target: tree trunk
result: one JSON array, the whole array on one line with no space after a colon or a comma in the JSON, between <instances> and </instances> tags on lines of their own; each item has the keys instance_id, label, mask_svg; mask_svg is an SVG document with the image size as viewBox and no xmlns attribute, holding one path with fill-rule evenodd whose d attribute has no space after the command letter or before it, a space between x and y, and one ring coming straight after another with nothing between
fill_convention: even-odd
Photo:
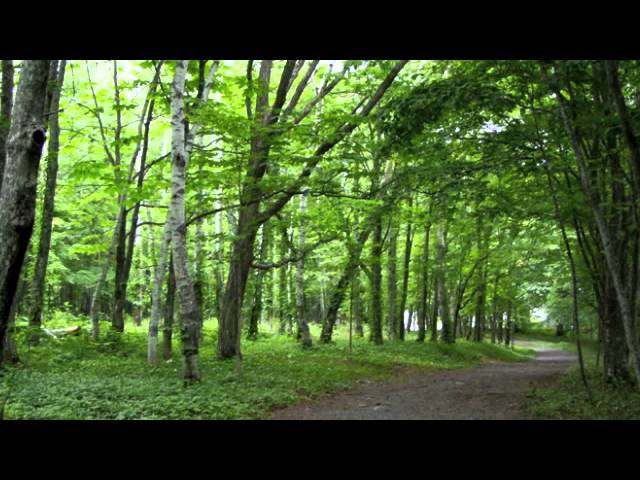
<instances>
[{"instance_id":1,"label":"tree trunk","mask_svg":"<svg viewBox=\"0 0 640 480\"><path fill-rule=\"evenodd\" d=\"M298 229L298 250L300 256L296 266L296 306L298 322L302 345L305 348L310 348L312 345L312 341L309 328L305 306L304 277L304 271L305 231L305 222L307 195L305 190L300 197L300 204L299 208L300 214L300 223Z\"/></svg>"},{"instance_id":2,"label":"tree trunk","mask_svg":"<svg viewBox=\"0 0 640 480\"><path fill-rule=\"evenodd\" d=\"M125 275L126 251L126 219L127 215L126 208L124 204L124 197L119 198L120 210L118 217L119 221L116 227L118 232L115 253L115 277L114 281L115 285L114 294L114 308L112 320L112 329L117 332L122 333L124 330L124 309L126 297L126 280Z\"/></svg>"},{"instance_id":3,"label":"tree trunk","mask_svg":"<svg viewBox=\"0 0 640 480\"><path fill-rule=\"evenodd\" d=\"M254 296L248 327L248 338L253 340L257 339L258 333L258 324L262 316L263 308L263 304L262 300L263 294L263 285L265 270L263 269L258 269L255 276L255 285ZM262 235L259 258L260 263L265 263L270 241L271 229L269 224L265 223L262 228Z\"/></svg>"},{"instance_id":4,"label":"tree trunk","mask_svg":"<svg viewBox=\"0 0 640 480\"><path fill-rule=\"evenodd\" d=\"M428 285L429 279L428 271L429 259L429 251L431 220L428 220L425 226L425 234L422 260L419 286L420 296L420 305L418 309L418 330L417 341L421 343L424 342L426 334L426 329L429 289ZM431 206L428 212L431 213Z\"/></svg>"},{"instance_id":5,"label":"tree trunk","mask_svg":"<svg viewBox=\"0 0 640 480\"><path fill-rule=\"evenodd\" d=\"M475 342L479 342L483 341L484 334L485 312L487 270L486 259L481 262L478 278L477 297L475 312L475 320L473 334L473 339ZM488 246L488 236L485 237L485 229L481 218L478 218L477 226L478 248L485 259Z\"/></svg>"},{"instance_id":6,"label":"tree trunk","mask_svg":"<svg viewBox=\"0 0 640 480\"><path fill-rule=\"evenodd\" d=\"M215 271L215 311L218 321L220 321L222 309L222 300L224 289L224 245L223 222L223 211L216 212L215 221L215 232L217 240L217 246L215 256L216 263L214 271ZM217 208L221 208L222 203L219 199L217 202Z\"/></svg>"},{"instance_id":7,"label":"tree trunk","mask_svg":"<svg viewBox=\"0 0 640 480\"><path fill-rule=\"evenodd\" d=\"M180 303L182 348L185 364L184 378L186 384L200 381L200 375L198 367L198 340L201 321L199 308L188 266L188 259L186 242L185 191L186 186L185 177L188 156L185 144L185 128L184 95L185 79L188 61L184 60L177 60L172 93L171 111L172 115L172 152L173 158L172 181L171 214L173 254L173 264L176 281L176 289L179 294Z\"/></svg>"},{"instance_id":8,"label":"tree trunk","mask_svg":"<svg viewBox=\"0 0 640 480\"><path fill-rule=\"evenodd\" d=\"M47 159L46 182L42 215L39 245L35 269L32 291L32 310L28 325L39 333L29 336L31 344L37 344L39 340L39 334L43 304L45 282L50 248L58 167L59 141L60 132L58 114L61 91L64 81L66 61L62 60L60 64L51 98L49 121L49 138Z\"/></svg>"},{"instance_id":9,"label":"tree trunk","mask_svg":"<svg viewBox=\"0 0 640 480\"><path fill-rule=\"evenodd\" d=\"M383 341L382 330L382 309L381 298L382 294L381 289L382 274L381 269L382 243L382 215L378 215L376 219L374 227L371 254L371 306L372 312L370 330L370 341L377 345L382 345Z\"/></svg>"},{"instance_id":10,"label":"tree trunk","mask_svg":"<svg viewBox=\"0 0 640 480\"><path fill-rule=\"evenodd\" d=\"M229 274L225 291L223 313L221 317L218 339L218 357L222 359L241 356L240 345L241 311L248 275L253 259L253 247L258 227L281 210L311 174L324 155L332 149L352 132L358 126L357 122L345 122L330 139L320 144L290 189L272 200L265 210L260 211L260 206L263 195L261 181L268 167L269 153L271 145L277 136L271 128L278 122L286 98L296 61L287 61L281 77L273 105L269 108L269 87L272 61L262 60L260 68L260 86L253 116L255 123L251 138L251 146L247 174L243 183L237 232L233 243ZM367 116L379 102L407 61L398 61L372 95L356 115L362 118ZM250 115L250 102L247 103Z\"/></svg>"},{"instance_id":11,"label":"tree trunk","mask_svg":"<svg viewBox=\"0 0 640 480\"><path fill-rule=\"evenodd\" d=\"M282 335L286 334L289 307L287 291L287 269L288 265L284 263L278 270L278 307L279 329L279 334ZM279 249L280 261L285 260L288 256L289 251L288 244L288 234L287 227L283 227L281 234L281 240L279 244Z\"/></svg>"},{"instance_id":12,"label":"tree trunk","mask_svg":"<svg viewBox=\"0 0 640 480\"><path fill-rule=\"evenodd\" d=\"M340 307L344 298L345 292L350 280L358 269L361 254L365 244L371 231L369 226L365 225L362 230L358 233L355 244L349 252L349 258L346 266L333 291L327 312L324 318L320 342L324 344L331 342L332 334L337 318Z\"/></svg>"},{"instance_id":13,"label":"tree trunk","mask_svg":"<svg viewBox=\"0 0 640 480\"><path fill-rule=\"evenodd\" d=\"M396 339L398 330L398 326L397 295L397 279L396 275L397 255L397 247L398 227L392 224L389 234L388 268L388 274L387 278L388 282L388 331L389 339L392 340Z\"/></svg>"},{"instance_id":14,"label":"tree trunk","mask_svg":"<svg viewBox=\"0 0 640 480\"><path fill-rule=\"evenodd\" d=\"M440 310L440 317L442 325L442 340L446 343L453 343L450 322L449 296L446 290L446 263L446 255L448 247L447 242L447 228L444 220L438 223L437 232L437 257L436 261L437 267L437 287ZM434 318L433 332L437 332L437 318Z\"/></svg>"},{"instance_id":15,"label":"tree trunk","mask_svg":"<svg viewBox=\"0 0 640 480\"><path fill-rule=\"evenodd\" d=\"M101 296L106 280L107 275L112 263L118 239L120 221L119 217L116 222L107 255L104 261L98 281L92 295L90 311L90 316L92 323L92 337L94 340L98 340L100 333L99 305L101 300ZM119 216L121 212L119 209Z\"/></svg>"},{"instance_id":16,"label":"tree trunk","mask_svg":"<svg viewBox=\"0 0 640 480\"><path fill-rule=\"evenodd\" d=\"M164 309L163 332L163 358L168 361L172 356L172 339L175 305L175 294L176 290L175 271L173 267L173 254L171 253L168 267L169 273L167 281L167 290L166 301Z\"/></svg>"},{"instance_id":17,"label":"tree trunk","mask_svg":"<svg viewBox=\"0 0 640 480\"><path fill-rule=\"evenodd\" d=\"M148 344L148 363L152 366L157 366L158 361L157 354L158 337L160 320L162 312L162 288L165 276L167 261L167 256L171 239L171 221L170 216L168 214L164 229L158 262L154 274L154 280L152 294L152 299L151 318L149 323ZM173 307L171 310L171 316L173 316ZM170 263L170 270L174 271Z\"/></svg>"},{"instance_id":18,"label":"tree trunk","mask_svg":"<svg viewBox=\"0 0 640 480\"><path fill-rule=\"evenodd\" d=\"M23 63L6 148L6 163L0 199L0 283L0 345L4 345L5 334L10 311L22 269L34 222L38 171L42 150L46 137L43 116L46 97L46 88L50 61L40 60L25 60Z\"/></svg>"},{"instance_id":19,"label":"tree trunk","mask_svg":"<svg viewBox=\"0 0 640 480\"><path fill-rule=\"evenodd\" d=\"M513 332L512 323L512 303L513 302L509 301L507 307L506 317L505 338L505 346L509 346L511 344L512 330Z\"/></svg>"},{"instance_id":20,"label":"tree trunk","mask_svg":"<svg viewBox=\"0 0 640 480\"><path fill-rule=\"evenodd\" d=\"M10 128L13 99L14 69L13 60L2 60L2 92L0 102L0 192L2 188L6 159L6 143Z\"/></svg>"},{"instance_id":21,"label":"tree trunk","mask_svg":"<svg viewBox=\"0 0 640 480\"><path fill-rule=\"evenodd\" d=\"M399 313L398 330L398 339L402 341L405 336L405 311L407 303L410 268L411 253L413 240L412 225L411 220L407 225L406 233L403 268L403 278ZM410 198L409 206L411 207L412 203Z\"/></svg>"},{"instance_id":22,"label":"tree trunk","mask_svg":"<svg viewBox=\"0 0 640 480\"><path fill-rule=\"evenodd\" d=\"M613 237L601 208L599 195L593 188L588 173L588 168L581 142L581 137L571 117L567 101L555 81L550 84L559 104L564 126L573 148L578 166L580 183L593 213L600 236L608 270L612 280L622 319L627 347L631 356L634 376L637 385L640 389L640 345L628 293L624 283L624 273L621 260L615 251ZM546 71L544 66L543 71L546 77Z\"/></svg>"},{"instance_id":23,"label":"tree trunk","mask_svg":"<svg viewBox=\"0 0 640 480\"><path fill-rule=\"evenodd\" d=\"M362 314L361 292L360 273L359 268L356 268L353 274L351 282L352 315L355 321L355 328L354 328L356 336L362 338L364 335Z\"/></svg>"}]
</instances>

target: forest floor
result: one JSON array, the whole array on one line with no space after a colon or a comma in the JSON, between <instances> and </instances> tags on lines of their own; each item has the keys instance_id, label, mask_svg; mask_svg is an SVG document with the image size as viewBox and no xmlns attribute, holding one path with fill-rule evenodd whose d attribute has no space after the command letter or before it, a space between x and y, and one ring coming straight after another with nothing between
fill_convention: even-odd
<instances>
[{"instance_id":1,"label":"forest floor","mask_svg":"<svg viewBox=\"0 0 640 480\"><path fill-rule=\"evenodd\" d=\"M175 341L172 359L160 363L157 368L150 368L146 362L147 326L127 324L127 332L122 335L103 335L97 343L89 337L90 322L86 319L61 314L47 323L52 328L82 324L81 335L65 337L58 342L46 336L36 348L25 343L25 331L19 330L18 347L21 361L19 365L0 370L0 418L15 419L266 419L276 409L373 382L388 381L410 373L457 370L492 362L528 363L534 355L534 351L518 345L513 349L485 342L478 343L461 340L452 345L432 342L417 343L414 332L408 333L406 342L387 342L382 346L371 344L366 337L353 339L352 352L348 348L348 330L343 325L336 329L333 343L326 345L315 344L310 350L303 350L292 336L276 334L277 325L264 324L258 341L243 340L243 359L241 364L231 361L222 362L216 359L215 350L217 331L212 322L206 322L199 360L203 381L184 389L179 339ZM311 329L314 340L319 337L320 326L313 324ZM103 332L109 331L105 321Z\"/></svg>"},{"instance_id":2,"label":"forest floor","mask_svg":"<svg viewBox=\"0 0 640 480\"><path fill-rule=\"evenodd\" d=\"M536 358L529 362L490 362L474 367L451 370L406 373L389 382L367 382L352 390L303 402L275 412L271 419L281 420L290 419L347 419L360 420L451 419L470 420L475 419L512 420L533 418L525 406L527 398L537 388L553 384L563 372L576 362L576 354L555 348L547 342L529 340L516 342L522 347L536 350Z\"/></svg>"}]
</instances>

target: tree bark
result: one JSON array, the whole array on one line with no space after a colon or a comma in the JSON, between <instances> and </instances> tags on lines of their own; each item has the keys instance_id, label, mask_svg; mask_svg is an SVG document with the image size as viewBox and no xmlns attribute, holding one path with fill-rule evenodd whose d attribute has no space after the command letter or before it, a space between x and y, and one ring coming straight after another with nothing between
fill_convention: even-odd
<instances>
[{"instance_id":1,"label":"tree bark","mask_svg":"<svg viewBox=\"0 0 640 480\"><path fill-rule=\"evenodd\" d=\"M371 252L371 306L372 312L370 330L370 341L377 345L383 345L382 327L381 280L382 275L381 268L382 244L382 215L377 215L373 229L373 238Z\"/></svg>"},{"instance_id":2,"label":"tree bark","mask_svg":"<svg viewBox=\"0 0 640 480\"><path fill-rule=\"evenodd\" d=\"M361 338L364 336L362 312L362 308L360 274L359 267L354 270L351 281L352 315L355 321L355 328L354 328L356 336Z\"/></svg>"},{"instance_id":3,"label":"tree bark","mask_svg":"<svg viewBox=\"0 0 640 480\"><path fill-rule=\"evenodd\" d=\"M320 339L320 343L326 344L331 342L333 330L337 319L337 316L350 280L358 270L361 254L365 244L371 232L371 226L365 225L362 230L358 233L355 244L349 251L349 258L346 266L333 291L326 314L323 321L323 325Z\"/></svg>"},{"instance_id":4,"label":"tree bark","mask_svg":"<svg viewBox=\"0 0 640 480\"><path fill-rule=\"evenodd\" d=\"M393 340L397 338L398 327L397 294L397 279L396 275L397 257L397 244L398 230L397 226L392 224L390 228L389 237L388 264L388 274L387 278L388 282L388 334L390 339Z\"/></svg>"},{"instance_id":5,"label":"tree bark","mask_svg":"<svg viewBox=\"0 0 640 480\"><path fill-rule=\"evenodd\" d=\"M164 310L163 331L163 358L168 361L172 356L172 339L175 305L175 293L176 289L175 272L173 265L173 255L171 253L168 266L169 274L167 280L167 292Z\"/></svg>"},{"instance_id":6,"label":"tree bark","mask_svg":"<svg viewBox=\"0 0 640 480\"><path fill-rule=\"evenodd\" d=\"M148 354L147 356L149 365L153 366L157 366L158 362L157 353L158 338L160 319L162 312L162 286L164 282L167 260L167 256L169 249L171 238L171 222L169 217L165 224L158 262L154 274L154 280L152 294L152 299L151 318L149 323L148 344ZM171 313L173 316L173 307Z\"/></svg>"},{"instance_id":7,"label":"tree bark","mask_svg":"<svg viewBox=\"0 0 640 480\"><path fill-rule=\"evenodd\" d=\"M300 204L299 208L300 216L300 222L298 228L298 248L300 256L296 266L296 306L299 329L301 337L301 341L303 348L309 348L313 345L310 333L305 305L304 278L304 268L305 234L306 196L307 194L305 190L300 197Z\"/></svg>"},{"instance_id":8,"label":"tree bark","mask_svg":"<svg viewBox=\"0 0 640 480\"><path fill-rule=\"evenodd\" d=\"M51 98L49 117L49 139L47 157L46 181L39 244L32 290L32 310L28 325L35 331L30 337L30 343L34 345L38 343L43 303L45 282L51 241L58 167L59 143L60 132L58 111L59 111L61 91L64 81L66 61L62 59L60 63Z\"/></svg>"},{"instance_id":9,"label":"tree bark","mask_svg":"<svg viewBox=\"0 0 640 480\"><path fill-rule=\"evenodd\" d=\"M6 161L6 143L10 128L13 101L14 68L12 60L2 60L2 92L0 100L0 190L1 192Z\"/></svg>"},{"instance_id":10,"label":"tree bark","mask_svg":"<svg viewBox=\"0 0 640 480\"><path fill-rule=\"evenodd\" d=\"M172 175L171 219L172 228L173 262L176 281L176 289L179 294L180 304L182 348L185 364L184 379L187 384L200 381L200 375L198 365L198 344L200 321L200 312L188 266L188 259L186 241L185 198L186 181L185 176L188 157L185 141L185 128L184 95L186 71L188 64L188 60L177 60L171 99L172 149L173 162Z\"/></svg>"},{"instance_id":11,"label":"tree bark","mask_svg":"<svg viewBox=\"0 0 640 480\"><path fill-rule=\"evenodd\" d=\"M403 268L403 278L399 313L398 330L398 339L402 341L405 336L405 326L404 322L405 316L405 311L407 303L410 268L411 253L413 241L412 223L410 219L406 228L406 233ZM410 197L409 206L412 207L412 200Z\"/></svg>"},{"instance_id":12,"label":"tree bark","mask_svg":"<svg viewBox=\"0 0 640 480\"><path fill-rule=\"evenodd\" d=\"M571 273L572 295L572 319L576 338L576 342L581 378L589 399L592 400L592 393L586 377L581 344L578 311L578 298L577 277L576 268L570 243L566 233L565 227L561 215L556 192L553 183L551 173L547 164L545 164L545 169L556 215L559 228L560 228L564 246ZM497 277L496 279L496 287L497 285Z\"/></svg>"},{"instance_id":13,"label":"tree bark","mask_svg":"<svg viewBox=\"0 0 640 480\"><path fill-rule=\"evenodd\" d=\"M49 60L25 60L22 65L21 76L17 91L6 148L6 163L0 199L0 283L0 345L4 345L4 341L9 313L17 287L34 224L38 170L43 146L46 139L46 131L43 116L46 98L46 90L49 67Z\"/></svg>"},{"instance_id":14,"label":"tree bark","mask_svg":"<svg viewBox=\"0 0 640 480\"><path fill-rule=\"evenodd\" d=\"M255 276L255 285L254 296L248 327L248 338L253 340L257 339L258 333L258 324L262 316L263 308L263 304L262 300L263 294L263 286L264 276L266 271L263 269L258 269ZM262 237L260 245L260 253L259 255L260 263L265 263L270 242L271 230L269 223L265 223L262 228Z\"/></svg>"},{"instance_id":15,"label":"tree bark","mask_svg":"<svg viewBox=\"0 0 640 480\"><path fill-rule=\"evenodd\" d=\"M120 332L124 331L124 311L126 302L128 283L133 260L134 250L138 225L139 213L141 201L136 201L131 215L129 232L126 231L126 222L127 212L125 203L126 195L120 197L120 208L124 210L120 216L121 220L116 248L115 288L114 297L114 311L112 323L114 329ZM155 101L153 97L160 79L161 65L156 68L156 72L148 91L143 107L138 127L138 135L142 137L142 141L138 143L131 159L127 181L132 181L138 154L140 152L140 163L137 176L136 187L137 193L141 193L145 177L150 128L152 120Z\"/></svg>"},{"instance_id":16,"label":"tree bark","mask_svg":"<svg viewBox=\"0 0 640 480\"><path fill-rule=\"evenodd\" d=\"M600 236L608 270L612 280L622 319L627 347L631 356L633 371L636 384L640 389L640 345L628 293L624 283L624 273L621 260L615 251L612 235L600 205L599 196L592 186L588 173L588 167L581 143L581 136L570 115L568 103L554 79L550 84L552 89L556 96L564 126L574 151L579 171L580 183L593 213ZM543 73L546 78L546 71L543 65Z\"/></svg>"},{"instance_id":17,"label":"tree bark","mask_svg":"<svg viewBox=\"0 0 640 480\"><path fill-rule=\"evenodd\" d=\"M429 259L429 248L430 238L431 220L429 219L425 225L425 233L421 268L419 285L420 297L420 304L418 310L418 330L417 341L421 343L424 342L426 334L426 326L427 318L429 286L428 285L429 277L428 273ZM431 214L431 206L428 213Z\"/></svg>"},{"instance_id":18,"label":"tree bark","mask_svg":"<svg viewBox=\"0 0 640 480\"><path fill-rule=\"evenodd\" d=\"M453 343L453 340L450 323L450 319L449 296L446 290L446 255L448 247L447 240L447 227L444 219L438 223L437 232L437 250L436 254L437 276L437 287L440 309L440 317L442 325L442 340L446 343ZM433 332L437 332L437 318L434 318Z\"/></svg>"}]
</instances>

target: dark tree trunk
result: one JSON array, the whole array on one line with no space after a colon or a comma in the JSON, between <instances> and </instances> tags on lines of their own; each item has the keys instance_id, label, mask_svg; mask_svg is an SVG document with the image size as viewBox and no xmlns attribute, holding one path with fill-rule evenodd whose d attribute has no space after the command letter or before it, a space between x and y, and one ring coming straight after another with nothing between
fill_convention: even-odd
<instances>
[{"instance_id":1,"label":"dark tree trunk","mask_svg":"<svg viewBox=\"0 0 640 480\"><path fill-rule=\"evenodd\" d=\"M370 226L366 226L358 233L355 244L349 253L349 259L345 268L333 292L326 315L324 319L320 341L320 343L327 343L331 342L333 329L337 319L339 309L343 301L346 290L351 279L357 270L360 262L360 257L365 244L371 231Z\"/></svg>"},{"instance_id":2,"label":"dark tree trunk","mask_svg":"<svg viewBox=\"0 0 640 480\"><path fill-rule=\"evenodd\" d=\"M511 344L512 330L513 332L512 323L512 304L509 300L507 307L506 317L505 338L505 346L509 346Z\"/></svg>"},{"instance_id":3,"label":"dark tree trunk","mask_svg":"<svg viewBox=\"0 0 640 480\"><path fill-rule=\"evenodd\" d=\"M296 308L298 328L301 343L304 348L309 348L313 345L308 323L305 296L304 270L305 262L304 252L305 250L305 224L306 204L307 200L305 191L300 197L300 204L299 208L300 216L300 223L298 229L298 249L300 257L296 265ZM350 340L351 338L351 328L350 330Z\"/></svg>"},{"instance_id":4,"label":"dark tree trunk","mask_svg":"<svg viewBox=\"0 0 640 480\"><path fill-rule=\"evenodd\" d=\"M476 342L482 342L484 338L485 310L486 277L485 271L481 272L481 276L479 280L480 284L479 285L475 313L475 320L473 334L473 340Z\"/></svg>"},{"instance_id":5,"label":"dark tree trunk","mask_svg":"<svg viewBox=\"0 0 640 480\"><path fill-rule=\"evenodd\" d=\"M382 329L382 309L381 298L382 294L381 289L382 274L381 269L382 243L382 216L378 215L374 227L371 255L371 305L372 311L370 331L370 341L377 345L383 344Z\"/></svg>"},{"instance_id":6,"label":"dark tree trunk","mask_svg":"<svg viewBox=\"0 0 640 480\"><path fill-rule=\"evenodd\" d=\"M364 337L363 322L363 318L361 293L360 274L358 267L353 273L351 283L352 314L355 321L355 335L359 337Z\"/></svg>"},{"instance_id":7,"label":"dark tree trunk","mask_svg":"<svg viewBox=\"0 0 640 480\"><path fill-rule=\"evenodd\" d=\"M124 331L124 310L126 298L126 281L125 274L126 252L126 221L127 213L122 198L119 203L121 204L118 218L119 222L116 228L118 229L115 256L115 273L114 310L112 320L112 329L120 333Z\"/></svg>"},{"instance_id":8,"label":"dark tree trunk","mask_svg":"<svg viewBox=\"0 0 640 480\"><path fill-rule=\"evenodd\" d=\"M447 240L447 228L443 220L438 224L437 233L437 280L437 289L440 308L440 315L442 326L442 340L446 343L453 343L453 339L450 322L450 317L449 296L446 290L446 255L448 247ZM434 318L434 323L433 328L434 336L437 336L437 318Z\"/></svg>"},{"instance_id":9,"label":"dark tree trunk","mask_svg":"<svg viewBox=\"0 0 640 480\"><path fill-rule=\"evenodd\" d=\"M428 311L429 279L429 248L430 238L431 220L428 220L425 226L425 235L421 268L419 288L420 294L420 305L418 309L418 331L417 342L424 342L426 333Z\"/></svg>"},{"instance_id":10,"label":"dark tree trunk","mask_svg":"<svg viewBox=\"0 0 640 480\"><path fill-rule=\"evenodd\" d=\"M287 286L287 272L288 264L283 264L278 271L278 307L279 329L279 334L282 335L286 334L289 308ZM281 233L281 239L279 245L279 252L281 261L289 257L288 238L288 234L287 227L284 227Z\"/></svg>"},{"instance_id":11,"label":"dark tree trunk","mask_svg":"<svg viewBox=\"0 0 640 480\"><path fill-rule=\"evenodd\" d=\"M619 254L617 247L617 233L608 226L606 217L602 207L601 197L594 186L589 174L589 168L586 155L583 147L582 136L575 123L572 105L568 102L557 83L557 75L554 74L552 82L547 74L547 67L543 63L542 72L546 81L550 83L551 88L558 102L565 130L571 142L578 168L581 187L587 199L595 220L607 266L608 272L613 284L624 330L627 348L631 357L631 362L636 383L640 388L640 342L638 338L629 289L625 284L626 270L624 266L624 260Z\"/></svg>"},{"instance_id":12,"label":"dark tree trunk","mask_svg":"<svg viewBox=\"0 0 640 480\"><path fill-rule=\"evenodd\" d=\"M42 212L40 237L32 290L32 309L29 324L35 331L39 331L43 306L44 292L51 238L58 167L59 141L60 132L58 114L61 91L64 81L66 61L62 60L60 64L51 98L49 120L49 138L47 159L46 182ZM39 334L30 335L31 344L38 344Z\"/></svg>"},{"instance_id":13,"label":"dark tree trunk","mask_svg":"<svg viewBox=\"0 0 640 480\"><path fill-rule=\"evenodd\" d=\"M405 244L403 268L403 278L401 295L398 326L398 340L404 340L405 334L405 326L404 322L405 316L405 311L407 303L410 268L411 253L413 240L412 227L411 220L407 225ZM412 206L412 202L410 201L408 206Z\"/></svg>"},{"instance_id":14,"label":"dark tree trunk","mask_svg":"<svg viewBox=\"0 0 640 480\"><path fill-rule=\"evenodd\" d=\"M232 258L223 300L223 306L218 335L218 358L223 359L232 358L241 355L240 346L241 310L246 284L253 259L253 245L257 231L255 226L250 226L251 218L242 218L250 216L243 212L240 217L238 234L234 240L232 248Z\"/></svg>"},{"instance_id":15,"label":"dark tree trunk","mask_svg":"<svg viewBox=\"0 0 640 480\"><path fill-rule=\"evenodd\" d=\"M397 255L397 243L398 229L396 225L391 225L389 236L388 265L388 274L387 278L388 282L388 323L388 334L390 339L393 340L397 337L398 328L397 293L397 279L396 275Z\"/></svg>"},{"instance_id":16,"label":"dark tree trunk","mask_svg":"<svg viewBox=\"0 0 640 480\"><path fill-rule=\"evenodd\" d=\"M491 325L491 343L494 344L496 343L497 333L497 302L498 298L497 294L499 278L499 273L495 273L494 282L492 298Z\"/></svg>"},{"instance_id":17,"label":"dark tree trunk","mask_svg":"<svg viewBox=\"0 0 640 480\"><path fill-rule=\"evenodd\" d=\"M262 300L263 294L263 282L265 273L265 269L258 269L255 276L255 283L254 296L248 326L248 338L253 340L257 339L258 333L258 325L262 316L263 308L263 304ZM270 234L270 226L268 223L263 225L262 230L262 237L260 245L260 250L259 259L260 263L266 263L266 259L269 246Z\"/></svg>"},{"instance_id":18,"label":"dark tree trunk","mask_svg":"<svg viewBox=\"0 0 640 480\"><path fill-rule=\"evenodd\" d=\"M22 65L21 76L17 91L6 149L6 162L0 200L0 288L0 345L3 345L10 311L22 269L34 222L38 171L42 150L46 137L43 116L46 98L46 90L49 68L49 61L41 60L25 60Z\"/></svg>"},{"instance_id":19,"label":"dark tree trunk","mask_svg":"<svg viewBox=\"0 0 640 480\"><path fill-rule=\"evenodd\" d=\"M12 60L2 60L2 90L0 102L0 191L2 187L6 158L6 143L8 135L10 129L13 100L14 68Z\"/></svg>"}]
</instances>

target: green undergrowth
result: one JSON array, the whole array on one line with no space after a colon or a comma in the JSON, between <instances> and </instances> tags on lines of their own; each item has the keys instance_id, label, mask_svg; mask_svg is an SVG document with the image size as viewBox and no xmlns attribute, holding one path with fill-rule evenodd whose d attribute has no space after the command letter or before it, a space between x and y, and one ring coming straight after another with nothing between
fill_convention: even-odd
<instances>
[{"instance_id":1,"label":"green undergrowth","mask_svg":"<svg viewBox=\"0 0 640 480\"><path fill-rule=\"evenodd\" d=\"M605 385L602 379L601 370L596 368L592 363L588 363L587 376L593 395L593 400L589 401L583 386L579 370L576 366L565 373L555 384L534 390L528 397L526 407L535 418L558 420L621 420L640 419L640 393L636 388L626 385Z\"/></svg>"},{"instance_id":2,"label":"green undergrowth","mask_svg":"<svg viewBox=\"0 0 640 480\"><path fill-rule=\"evenodd\" d=\"M605 385L602 378L602 368L596 368L597 342L590 338L582 337L582 345L587 377L593 396L591 402L586 394L578 366L571 367L553 383L533 390L527 398L526 409L537 419L571 420L587 419L598 420L615 420L640 419L640 391L628 385ZM558 337L550 332L528 333L520 338L521 344L534 345L536 349L545 348L553 348L576 352L575 336Z\"/></svg>"},{"instance_id":3,"label":"green undergrowth","mask_svg":"<svg viewBox=\"0 0 640 480\"><path fill-rule=\"evenodd\" d=\"M382 380L390 378L401 369L458 368L476 365L486 361L524 361L532 356L532 352L524 349L512 350L489 344L474 344L463 340L451 346L428 342L419 345L411 334L406 342L387 342L382 346L376 346L361 338L354 338L352 355L347 352L347 337L344 330L339 329L332 345L315 345L311 350L303 351L292 337L265 332L255 341L243 340L243 359L241 364L235 361L219 361L215 359L216 329L205 326L203 345L200 352L201 383L185 388L181 379L182 363L178 342L174 342L174 358L151 369L146 362L146 324L140 327L127 325L127 333L115 337L107 335L99 343L89 339L87 333L59 340L44 338L40 346L30 349L19 336L18 340L22 363L19 367L5 368L0 379L0 409L5 401L4 419L252 419L268 417L272 410L323 393L347 389L360 379ZM318 328L313 326L314 341L318 338ZM60 322L59 326L69 326L73 322ZM86 333L87 322L82 323Z\"/></svg>"}]
</instances>

